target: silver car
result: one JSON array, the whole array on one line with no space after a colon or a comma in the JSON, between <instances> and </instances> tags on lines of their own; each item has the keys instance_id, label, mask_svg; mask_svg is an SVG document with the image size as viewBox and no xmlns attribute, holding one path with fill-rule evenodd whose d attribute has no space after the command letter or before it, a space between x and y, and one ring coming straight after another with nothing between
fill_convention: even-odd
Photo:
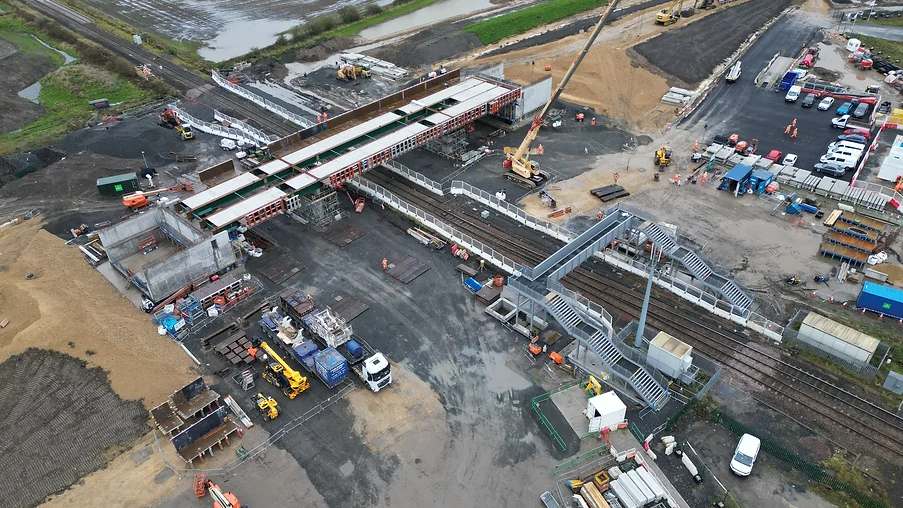
<instances>
[{"instance_id":1,"label":"silver car","mask_svg":"<svg viewBox=\"0 0 903 508\"><path fill-rule=\"evenodd\" d=\"M817 107L818 111L819 110L825 111L831 108L834 102L834 98L832 97L824 97L819 103Z\"/></svg>"}]
</instances>

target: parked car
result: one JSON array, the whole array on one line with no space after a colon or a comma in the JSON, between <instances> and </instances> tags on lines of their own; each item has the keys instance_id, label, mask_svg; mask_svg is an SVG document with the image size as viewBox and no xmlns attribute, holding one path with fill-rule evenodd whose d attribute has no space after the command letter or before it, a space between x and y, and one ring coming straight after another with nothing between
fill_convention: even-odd
<instances>
[{"instance_id":1,"label":"parked car","mask_svg":"<svg viewBox=\"0 0 903 508\"><path fill-rule=\"evenodd\" d=\"M844 131L844 135L856 135L864 137L869 142L871 135L869 130L865 128L851 128Z\"/></svg>"},{"instance_id":2,"label":"parked car","mask_svg":"<svg viewBox=\"0 0 903 508\"><path fill-rule=\"evenodd\" d=\"M798 156L795 154L789 153L784 156L782 163L782 164L786 166L794 166L798 160Z\"/></svg>"},{"instance_id":3,"label":"parked car","mask_svg":"<svg viewBox=\"0 0 903 508\"><path fill-rule=\"evenodd\" d=\"M808 108L812 107L818 97L814 94L810 93L806 95L806 96L801 103L802 107Z\"/></svg>"},{"instance_id":4,"label":"parked car","mask_svg":"<svg viewBox=\"0 0 903 508\"><path fill-rule=\"evenodd\" d=\"M818 110L825 111L829 109L830 109L834 102L834 98L832 97L824 97L819 103L817 107Z\"/></svg>"},{"instance_id":5,"label":"parked car","mask_svg":"<svg viewBox=\"0 0 903 508\"><path fill-rule=\"evenodd\" d=\"M814 170L819 173L823 173L832 176L839 177L843 176L846 171L844 167L834 163L816 163L814 166Z\"/></svg>"},{"instance_id":6,"label":"parked car","mask_svg":"<svg viewBox=\"0 0 903 508\"><path fill-rule=\"evenodd\" d=\"M850 119L850 114L845 114L841 116L833 119L832 119L831 123L834 128L845 129Z\"/></svg>"},{"instance_id":7,"label":"parked car","mask_svg":"<svg viewBox=\"0 0 903 508\"><path fill-rule=\"evenodd\" d=\"M761 443L758 438L749 434L743 434L740 439L730 463L730 467L733 472L740 476L749 476L751 472L759 451Z\"/></svg>"},{"instance_id":8,"label":"parked car","mask_svg":"<svg viewBox=\"0 0 903 508\"><path fill-rule=\"evenodd\" d=\"M846 115L849 113L853 106L852 102L844 102L841 106L837 108L836 113L838 115Z\"/></svg>"},{"instance_id":9,"label":"parked car","mask_svg":"<svg viewBox=\"0 0 903 508\"><path fill-rule=\"evenodd\" d=\"M859 143L848 141L839 141L828 144L828 153L833 153L839 150L856 150L861 151L865 150L866 146L864 143Z\"/></svg>"},{"instance_id":10,"label":"parked car","mask_svg":"<svg viewBox=\"0 0 903 508\"><path fill-rule=\"evenodd\" d=\"M802 91L802 87L797 85L790 87L784 98L786 102L796 102L798 99Z\"/></svg>"},{"instance_id":11,"label":"parked car","mask_svg":"<svg viewBox=\"0 0 903 508\"><path fill-rule=\"evenodd\" d=\"M771 150L765 158L768 160L773 161L771 162L776 163L782 158L780 157L784 154L780 151L778 150Z\"/></svg>"},{"instance_id":12,"label":"parked car","mask_svg":"<svg viewBox=\"0 0 903 508\"><path fill-rule=\"evenodd\" d=\"M860 119L865 117L867 113L869 108L869 104L864 102L859 104L854 110L852 114L854 118Z\"/></svg>"},{"instance_id":13,"label":"parked car","mask_svg":"<svg viewBox=\"0 0 903 508\"><path fill-rule=\"evenodd\" d=\"M852 134L843 134L837 137L838 141L846 141L856 143L867 144L867 140L864 136Z\"/></svg>"}]
</instances>

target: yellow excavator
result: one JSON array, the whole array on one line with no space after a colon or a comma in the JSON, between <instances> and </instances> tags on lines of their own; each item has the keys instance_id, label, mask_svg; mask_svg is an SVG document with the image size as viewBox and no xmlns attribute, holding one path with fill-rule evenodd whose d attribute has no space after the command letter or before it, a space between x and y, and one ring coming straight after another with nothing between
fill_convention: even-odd
<instances>
[{"instance_id":1,"label":"yellow excavator","mask_svg":"<svg viewBox=\"0 0 903 508\"><path fill-rule=\"evenodd\" d=\"M571 78L595 41L619 0L612 0L608 7L599 20L586 43L539 114L533 119L531 127L520 146L515 150L505 150L506 158L503 163L504 167L511 169L504 177L522 188L532 189L541 185L550 178L549 173L541 169L538 162L530 160L530 147L544 121L545 115L549 112L552 105L560 96Z\"/></svg>"},{"instance_id":2,"label":"yellow excavator","mask_svg":"<svg viewBox=\"0 0 903 508\"><path fill-rule=\"evenodd\" d=\"M309 383L306 377L293 369L264 341L255 340L254 348L262 349L268 354L268 362L261 376L271 384L279 388L289 399L293 399L301 393L309 388ZM255 349L254 358L260 353Z\"/></svg>"},{"instance_id":3,"label":"yellow excavator","mask_svg":"<svg viewBox=\"0 0 903 508\"><path fill-rule=\"evenodd\" d=\"M684 0L672 0L668 6L656 14L655 23L667 26L676 22L681 18L682 9Z\"/></svg>"},{"instance_id":4,"label":"yellow excavator","mask_svg":"<svg viewBox=\"0 0 903 508\"><path fill-rule=\"evenodd\" d=\"M267 420L273 420L279 415L278 404L276 400L272 397L270 395L259 392L254 398L254 402L262 416Z\"/></svg>"},{"instance_id":5,"label":"yellow excavator","mask_svg":"<svg viewBox=\"0 0 903 508\"><path fill-rule=\"evenodd\" d=\"M347 65L339 69L337 73L337 79L348 82L353 81L359 78L372 78L372 73L368 68L359 66Z\"/></svg>"},{"instance_id":6,"label":"yellow excavator","mask_svg":"<svg viewBox=\"0 0 903 508\"><path fill-rule=\"evenodd\" d=\"M671 162L672 156L672 149L667 146L663 146L655 152L654 161L654 165L659 166L669 166Z\"/></svg>"}]
</instances>

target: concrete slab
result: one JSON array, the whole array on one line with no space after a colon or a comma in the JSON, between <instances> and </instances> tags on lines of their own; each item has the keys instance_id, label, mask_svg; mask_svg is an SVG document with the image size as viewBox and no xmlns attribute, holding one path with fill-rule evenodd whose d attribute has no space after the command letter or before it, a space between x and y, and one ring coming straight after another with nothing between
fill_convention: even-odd
<instances>
[{"instance_id":1,"label":"concrete slab","mask_svg":"<svg viewBox=\"0 0 903 508\"><path fill-rule=\"evenodd\" d=\"M160 261L170 257L180 250L180 247L168 241L159 241L156 249L146 254L142 254L141 252L137 252L121 260L123 265L132 272L141 273L148 267L153 265Z\"/></svg>"},{"instance_id":2,"label":"concrete slab","mask_svg":"<svg viewBox=\"0 0 903 508\"><path fill-rule=\"evenodd\" d=\"M138 308L141 309L141 298L143 294L133 286L107 261L97 266L97 271L101 273L121 294Z\"/></svg>"},{"instance_id":3,"label":"concrete slab","mask_svg":"<svg viewBox=\"0 0 903 508\"><path fill-rule=\"evenodd\" d=\"M588 425L589 421L586 417L584 413L586 409L588 400L584 391L580 386L575 386L561 392L554 394L551 398L575 433L580 437L588 432Z\"/></svg>"}]
</instances>

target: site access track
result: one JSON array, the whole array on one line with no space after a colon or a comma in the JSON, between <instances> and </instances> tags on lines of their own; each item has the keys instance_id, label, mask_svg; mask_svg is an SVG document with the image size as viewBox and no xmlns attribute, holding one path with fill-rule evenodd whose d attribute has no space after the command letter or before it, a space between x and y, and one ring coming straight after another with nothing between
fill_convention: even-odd
<instances>
[{"instance_id":1,"label":"site access track","mask_svg":"<svg viewBox=\"0 0 903 508\"><path fill-rule=\"evenodd\" d=\"M884 408L789 362L776 351L767 350L764 345L732 332L733 323L720 323L714 318L701 317L699 313L653 297L648 311L647 322L650 326L684 340L701 353L723 364L734 379L742 378L743 382L759 387L769 398L766 402L809 426L830 434L834 440L849 446L846 435L854 435L860 438L857 442L869 445L879 454L899 464L903 458L903 418ZM561 247L561 242L548 238L539 240L502 230L478 217L454 198L442 198L424 191L408 181L381 168L366 173L364 177L382 186L410 204L436 216L515 261L531 267L538 264ZM616 318L625 321L638 318L643 300L642 293L587 268L585 263L561 280L564 286L603 306Z\"/></svg>"},{"instance_id":2,"label":"site access track","mask_svg":"<svg viewBox=\"0 0 903 508\"><path fill-rule=\"evenodd\" d=\"M200 77L189 70L177 65L161 56L156 55L97 26L91 18L73 10L52 0L23 0L27 5L41 13L59 22L68 28L119 55L135 65L148 64L151 68L153 73L181 92L206 86L204 93L215 97L224 107L225 113L240 119L248 119L256 123L259 128L268 134L284 137L297 132L300 128L286 122L278 115L234 95L218 86L209 78Z\"/></svg>"}]
</instances>

